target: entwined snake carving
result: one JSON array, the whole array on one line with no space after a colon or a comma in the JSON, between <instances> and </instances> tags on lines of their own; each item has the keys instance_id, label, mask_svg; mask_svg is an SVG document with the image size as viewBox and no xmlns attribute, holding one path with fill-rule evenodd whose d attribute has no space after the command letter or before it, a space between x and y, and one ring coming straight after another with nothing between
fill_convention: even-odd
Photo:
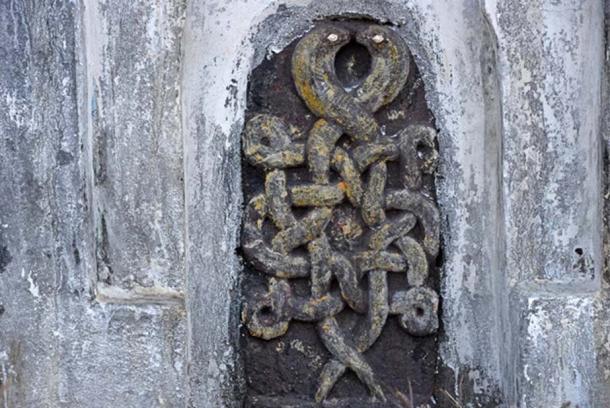
<instances>
[{"instance_id":1,"label":"entwined snake carving","mask_svg":"<svg viewBox=\"0 0 610 408\"><path fill-rule=\"evenodd\" d=\"M354 35L342 27L327 25L312 30L298 43L292 57L292 75L297 91L309 110L319 118L306 135L280 118L265 114L256 115L247 123L243 137L243 151L249 162L266 170L264 192L252 198L246 207L241 247L246 258L258 270L270 276L267 293L260 293L245 302L241 316L251 335L268 340L285 334L292 319L316 323L320 338L332 357L322 369L316 400L323 401L347 369L352 369L376 399L385 400L384 392L364 354L377 340L390 314L398 314L400 325L409 333L416 336L432 334L438 329L438 294L426 285L430 261L437 256L439 249L439 215L436 205L422 190L423 173L431 174L436 170L435 130L426 126L410 126L394 135L385 135L373 114L394 100L406 83L409 70L409 54L403 40L390 28L372 24ZM345 90L337 78L334 66L336 53L354 37L356 41L366 47L371 56L371 71L355 90ZM363 316L359 325L348 334L343 331L336 318L346 306ZM396 291L390 300L387 272L407 273L408 288ZM386 186L389 161L399 162L402 188L392 190ZM305 298L294 295L290 282L294 278L309 278L311 295ZM307 165L309 180L295 183L288 176L293 169ZM264 228L273 228L272 239L266 239ZM345 245L337 245L333 236L341 236ZM338 144L343 134L348 136L348 142ZM298 218L294 213L297 208L306 213Z\"/></svg>"}]
</instances>

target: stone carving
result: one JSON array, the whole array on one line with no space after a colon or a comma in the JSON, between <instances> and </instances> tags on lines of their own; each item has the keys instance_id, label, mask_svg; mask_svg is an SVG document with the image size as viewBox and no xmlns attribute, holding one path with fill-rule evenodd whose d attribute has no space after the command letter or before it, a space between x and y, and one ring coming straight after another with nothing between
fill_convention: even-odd
<instances>
[{"instance_id":1,"label":"stone carving","mask_svg":"<svg viewBox=\"0 0 610 408\"><path fill-rule=\"evenodd\" d=\"M409 53L402 39L389 27L369 25L354 33L338 25L324 25L313 30L300 40L292 56L292 76L298 93L308 108L318 119L310 129L300 129L275 116L260 113L247 122L243 136L243 152L248 162L265 171L264 191L251 199L246 205L242 238L242 253L255 269L269 276L267 291L248 298L243 305L242 319L251 335L268 341L286 333L292 319L316 324L319 338L332 356L322 370L315 398L317 402L324 400L347 369L352 370L377 400L386 401L386 396L364 354L375 343L390 315L398 315L400 325L410 335L423 337L438 330L438 294L426 285L430 264L439 253L439 213L434 202L422 189L423 174L433 174L437 165L436 133L433 128L419 125L409 126L396 134L386 135L373 113L394 100L406 83L409 70ZM367 48L372 64L368 74L354 89L345 89L335 73L335 58L339 50L353 40ZM347 307L362 316L355 328L342 328L337 318ZM387 273L406 273L408 285L389 295ZM309 296L296 295L290 282L297 279L309 279ZM399 162L400 174L388 174L388 162ZM387 180L392 178L396 180L391 187Z\"/></svg>"}]
</instances>

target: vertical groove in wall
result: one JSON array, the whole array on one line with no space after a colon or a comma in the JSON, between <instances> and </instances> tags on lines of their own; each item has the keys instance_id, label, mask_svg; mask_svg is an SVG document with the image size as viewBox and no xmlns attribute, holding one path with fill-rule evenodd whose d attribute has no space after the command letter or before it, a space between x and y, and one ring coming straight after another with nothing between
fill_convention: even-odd
<instances>
[{"instance_id":1,"label":"vertical groove in wall","mask_svg":"<svg viewBox=\"0 0 610 408\"><path fill-rule=\"evenodd\" d=\"M601 405L610 405L610 267L610 98L610 0L604 0L604 57L601 102L602 107L600 140L603 167L602 172L602 188L603 196L601 200L603 207L603 270L601 280L601 289L596 320L596 348L598 353L597 366L599 382L596 387L597 399Z\"/></svg>"},{"instance_id":2,"label":"vertical groove in wall","mask_svg":"<svg viewBox=\"0 0 610 408\"><path fill-rule=\"evenodd\" d=\"M506 236L505 223L503 176L503 143L502 112L500 78L498 70L498 41L494 28L484 7L481 5L483 31L483 37L481 61L481 70L483 79L485 106L486 139L491 137L493 145L492 161L486 171L493 179L489 181L493 186L495 200L490 200L496 211L494 222L490 229L494 232L493 247L491 251L494 255L491 282L491 291L495 307L495 328L494 339L496 343L495 354L492 358L496 359L497 376L501 393L505 403L512 392L512 385L514 381L514 365L512 361L512 335L510 322L509 299L509 287L506 274L505 243Z\"/></svg>"},{"instance_id":3,"label":"vertical groove in wall","mask_svg":"<svg viewBox=\"0 0 610 408\"><path fill-rule=\"evenodd\" d=\"M183 153L183 180L184 202L184 240L185 246L184 250L185 264L184 270L185 274L185 299L186 321L186 362L187 366L184 379L185 391L184 408L188 408L193 406L192 399L192 385L191 376L194 375L193 370L193 326L192 322L193 316L192 309L192 305L194 301L191 297L192 279L191 275L192 269L190 262L189 216L189 203L188 199L191 195L189 187L190 150L188 142L186 129L188 120L184 106L184 88L189 85L185 83L185 75L186 45L190 40L191 31L187 29L190 15L195 14L193 2L188 1L185 13L184 31L181 42L180 87L180 98Z\"/></svg>"},{"instance_id":4,"label":"vertical groove in wall","mask_svg":"<svg viewBox=\"0 0 610 408\"><path fill-rule=\"evenodd\" d=\"M188 5L184 36L182 41L181 96L183 143L185 155L184 168L186 219L186 252L188 335L188 384L187 406L201 408L225 406L230 407L237 406L234 338L237 331L232 317L231 301L236 283L239 265L234 252L239 228L240 201L239 160L235 149L239 149L239 119L234 108L236 96L231 94L228 88L235 69L235 52L241 49L244 34L241 30L243 24L238 16L248 5L240 4L237 13L233 4L228 4L221 11L234 10L231 16L213 18L208 13L222 12L205 1L191 1Z\"/></svg>"},{"instance_id":5,"label":"vertical groove in wall","mask_svg":"<svg viewBox=\"0 0 610 408\"><path fill-rule=\"evenodd\" d=\"M189 148L188 150L186 127L185 123L187 119L185 115L184 100L185 74L185 45L189 38L191 32L187 30L187 20L193 6L192 2L188 1L185 12L185 21L183 25L183 34L180 43L180 76L179 80L180 92L180 99L179 99L181 119L182 143L183 158L182 162L183 166L183 186L184 208L183 214L184 224L183 236L184 246L184 258L185 262L184 269L184 296L186 319L186 352L185 356L186 366L185 375L183 380L185 396L184 401L184 408L189 408L192 393L190 378L191 374L192 344L193 340L192 335L192 320L191 306L192 300L190 296L191 280L190 273L191 269L188 261L190 257L189 226L189 207L187 197L190 196L188 180L188 172Z\"/></svg>"},{"instance_id":6,"label":"vertical groove in wall","mask_svg":"<svg viewBox=\"0 0 610 408\"><path fill-rule=\"evenodd\" d=\"M90 232L92 245L93 262L89 278L89 290L92 298L94 298L98 273L98 265L96 252L97 243L95 226L99 224L98 215L96 211L97 196L95 186L95 163L93 150L94 146L92 116L97 110L95 93L97 85L96 77L101 69L101 46L94 41L100 41L101 34L97 31L101 25L101 19L97 12L97 2L80 0L78 4L80 22L79 39L79 55L81 59L80 69L82 70L79 97L79 130L83 136L84 146L86 190L86 197L91 228Z\"/></svg>"}]
</instances>

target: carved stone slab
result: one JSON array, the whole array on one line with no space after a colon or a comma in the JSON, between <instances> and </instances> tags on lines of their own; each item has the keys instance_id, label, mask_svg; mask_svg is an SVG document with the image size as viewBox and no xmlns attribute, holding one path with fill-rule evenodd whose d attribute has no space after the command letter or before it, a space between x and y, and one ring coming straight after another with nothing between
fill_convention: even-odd
<instances>
[{"instance_id":1,"label":"carved stone slab","mask_svg":"<svg viewBox=\"0 0 610 408\"><path fill-rule=\"evenodd\" d=\"M438 326L437 261L440 246L439 213L435 202L433 177L438 159L434 121L425 103L422 82L405 43L392 28L365 21L323 21L298 40L254 70L249 87L247 120L242 140L244 209L241 251L245 260L242 314L244 329L242 345L249 406L305 406L323 403L333 406L398 406L412 402L432 404Z\"/></svg>"}]
</instances>

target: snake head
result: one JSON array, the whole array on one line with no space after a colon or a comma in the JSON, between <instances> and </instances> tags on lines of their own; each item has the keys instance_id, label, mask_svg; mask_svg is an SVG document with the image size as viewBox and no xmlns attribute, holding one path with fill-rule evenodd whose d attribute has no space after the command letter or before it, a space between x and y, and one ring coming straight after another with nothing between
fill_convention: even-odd
<instances>
[{"instance_id":1,"label":"snake head","mask_svg":"<svg viewBox=\"0 0 610 408\"><path fill-rule=\"evenodd\" d=\"M337 51L343 46L347 44L351 39L351 33L347 30L343 28L335 26L330 25L319 28L315 35L318 40L317 49L326 49L330 50Z\"/></svg>"},{"instance_id":2,"label":"snake head","mask_svg":"<svg viewBox=\"0 0 610 408\"><path fill-rule=\"evenodd\" d=\"M378 25L372 25L361 31L356 34L356 40L361 44L367 46L368 49L381 50L387 48L392 44L396 44L395 35L392 30L386 27Z\"/></svg>"},{"instance_id":3,"label":"snake head","mask_svg":"<svg viewBox=\"0 0 610 408\"><path fill-rule=\"evenodd\" d=\"M393 101L405 84L409 73L409 55L406 45L398 33L387 27L378 25L372 25L357 33L356 41L367 48L372 57L372 65L369 75L357 91L357 99L371 110L376 112L380 107L388 104Z\"/></svg>"}]
</instances>

